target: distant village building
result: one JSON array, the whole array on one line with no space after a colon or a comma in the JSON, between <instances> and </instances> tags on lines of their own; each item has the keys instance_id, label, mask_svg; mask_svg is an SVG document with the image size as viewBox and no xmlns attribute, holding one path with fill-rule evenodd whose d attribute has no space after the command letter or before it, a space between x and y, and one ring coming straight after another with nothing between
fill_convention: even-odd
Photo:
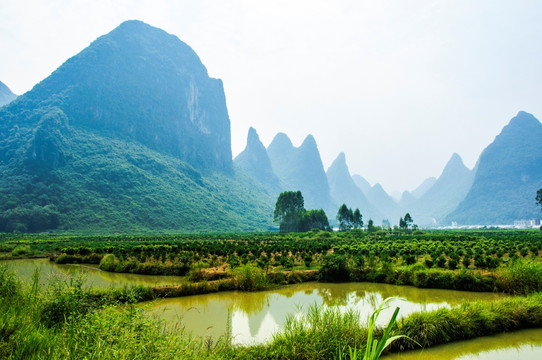
<instances>
[{"instance_id":1,"label":"distant village building","mask_svg":"<svg viewBox=\"0 0 542 360\"><path fill-rule=\"evenodd\" d=\"M529 220L518 220L514 221L514 227L519 228L528 228L539 227L541 224L541 220L539 219L533 219Z\"/></svg>"}]
</instances>

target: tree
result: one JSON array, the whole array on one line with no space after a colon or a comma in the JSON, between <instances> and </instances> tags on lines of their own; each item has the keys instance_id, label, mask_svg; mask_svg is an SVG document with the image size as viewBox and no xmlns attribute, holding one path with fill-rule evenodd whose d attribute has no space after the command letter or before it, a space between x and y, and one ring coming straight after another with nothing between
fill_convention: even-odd
<instances>
[{"instance_id":1,"label":"tree","mask_svg":"<svg viewBox=\"0 0 542 360\"><path fill-rule=\"evenodd\" d=\"M541 210L542 208L542 188L538 190L536 194L536 203L541 206Z\"/></svg>"},{"instance_id":2,"label":"tree","mask_svg":"<svg viewBox=\"0 0 542 360\"><path fill-rule=\"evenodd\" d=\"M337 215L337 219L339 222L339 230L342 231L346 231L350 230L353 226L354 215L353 214L352 209L350 209L345 205L347 204L342 204L338 211Z\"/></svg>"},{"instance_id":3,"label":"tree","mask_svg":"<svg viewBox=\"0 0 542 360\"><path fill-rule=\"evenodd\" d=\"M367 227L367 232L375 232L377 230L372 219L369 219Z\"/></svg>"},{"instance_id":4,"label":"tree","mask_svg":"<svg viewBox=\"0 0 542 360\"><path fill-rule=\"evenodd\" d=\"M330 230L329 221L323 209L318 210L308 210L303 212L300 219L299 231L308 231L312 229Z\"/></svg>"},{"instance_id":5,"label":"tree","mask_svg":"<svg viewBox=\"0 0 542 360\"><path fill-rule=\"evenodd\" d=\"M410 214L408 213L406 213L404 217L404 220L406 224L407 229L408 228L412 225L413 221L413 220Z\"/></svg>"},{"instance_id":6,"label":"tree","mask_svg":"<svg viewBox=\"0 0 542 360\"><path fill-rule=\"evenodd\" d=\"M401 229L405 229L407 228L407 224L404 220L402 216L399 221L399 228Z\"/></svg>"},{"instance_id":7,"label":"tree","mask_svg":"<svg viewBox=\"0 0 542 360\"><path fill-rule=\"evenodd\" d=\"M353 214L353 226L355 229L359 229L363 227L363 224L362 215L358 207L356 209Z\"/></svg>"},{"instance_id":8,"label":"tree","mask_svg":"<svg viewBox=\"0 0 542 360\"><path fill-rule=\"evenodd\" d=\"M413 220L410 214L406 212L405 216L400 218L399 225L400 229L405 230L409 229L413 222Z\"/></svg>"},{"instance_id":9,"label":"tree","mask_svg":"<svg viewBox=\"0 0 542 360\"><path fill-rule=\"evenodd\" d=\"M280 232L286 232L299 231L299 226L301 222L301 219L305 211L304 206L304 200L301 191L285 191L280 194L276 203L273 220L276 222L280 223Z\"/></svg>"}]
</instances>

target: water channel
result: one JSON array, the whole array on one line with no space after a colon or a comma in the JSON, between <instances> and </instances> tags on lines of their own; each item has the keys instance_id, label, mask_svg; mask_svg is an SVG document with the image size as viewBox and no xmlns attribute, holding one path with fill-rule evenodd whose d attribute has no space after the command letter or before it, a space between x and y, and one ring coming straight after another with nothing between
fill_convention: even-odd
<instances>
[{"instance_id":1,"label":"water channel","mask_svg":"<svg viewBox=\"0 0 542 360\"><path fill-rule=\"evenodd\" d=\"M146 307L159 318L165 319L169 326L180 328L197 336L210 337L216 340L227 333L232 337L233 343L240 345L265 342L284 325L288 314L299 314L307 311L310 306L336 306L342 311L353 309L359 312L361 320L365 320L386 297L398 297L381 316L381 323L386 322L396 306L400 306L400 317L416 311L428 311L443 307L448 307L470 300L491 300L500 298L505 295L492 293L479 293L432 289L420 289L408 286L366 283L351 283L333 284L312 282L288 286L272 290L251 293L234 291L159 300L140 305ZM449 344L418 352L409 352L389 355L386 359L470 359L542 359L542 328L505 334ZM103 288L130 285L142 285L153 286L180 283L185 278L177 277L107 273L93 266L79 265L57 265L45 259L3 261L28 281L36 268L40 269L43 285L55 278L80 272L85 276L88 286Z\"/></svg>"}]
</instances>

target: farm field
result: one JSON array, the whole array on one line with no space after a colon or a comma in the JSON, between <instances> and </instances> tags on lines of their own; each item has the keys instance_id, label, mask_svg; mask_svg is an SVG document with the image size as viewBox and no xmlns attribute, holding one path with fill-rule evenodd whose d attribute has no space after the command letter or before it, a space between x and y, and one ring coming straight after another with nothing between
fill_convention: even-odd
<instances>
[{"instance_id":1,"label":"farm field","mask_svg":"<svg viewBox=\"0 0 542 360\"><path fill-rule=\"evenodd\" d=\"M402 338L391 347L392 352L441 344L522 329L542 327L542 265L541 261L542 235L540 231L480 230L476 231L350 232L311 231L297 234L260 233L248 234L130 236L3 235L0 241L1 297L3 334L0 350L4 355L13 352L14 341L20 344L36 336L46 336L48 340L35 348L17 345L13 358L39 357L45 351L58 351L68 358L66 341L98 358L109 358L104 354L96 355L98 345L125 355L150 342L167 349L166 354L191 354L195 357L226 358L254 358L257 353L269 358L331 358L350 348L363 348L367 333L366 320L385 298L396 297L376 325L385 326L396 305L402 309L394 332L408 335L414 342ZM109 323L108 330L102 329L107 339L116 321L129 321L138 326L132 330L143 340L136 344L126 338L99 345L79 333L87 326L88 335L100 324ZM35 314L30 320L12 301L20 296L18 303L32 307ZM333 327L333 341L316 324L321 322ZM165 335L168 343L160 343L156 339ZM318 341L306 342L307 335ZM443 326L440 331L426 329Z\"/></svg>"}]
</instances>

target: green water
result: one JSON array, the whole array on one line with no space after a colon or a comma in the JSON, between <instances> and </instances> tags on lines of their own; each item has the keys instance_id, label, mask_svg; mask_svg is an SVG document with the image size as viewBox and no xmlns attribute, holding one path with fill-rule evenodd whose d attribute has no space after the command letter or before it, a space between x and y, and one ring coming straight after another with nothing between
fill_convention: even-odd
<instances>
[{"instance_id":1,"label":"green water","mask_svg":"<svg viewBox=\"0 0 542 360\"><path fill-rule=\"evenodd\" d=\"M396 305L400 307L400 316L405 316L415 311L429 311L445 306L452 306L467 300L489 300L501 298L503 294L465 292L368 283L346 283L338 284L304 283L261 292L226 292L177 298L164 299L142 305L159 317L165 319L170 327L176 327L197 336L210 337L215 341L228 332L234 344L246 344L264 342L270 339L272 334L283 327L288 314L303 313L310 305L338 306L341 310L354 309L359 311L362 320L366 319L386 297L400 297L404 300L394 300L390 309L381 315L381 323L386 322ZM503 334L444 345L418 352L409 352L387 355L386 360L400 359L405 360L416 359L425 360L456 359L461 360L542 359L542 328ZM41 270L41 281L44 285L56 278L64 278L68 275L83 273L89 286L103 288L130 285L142 285L153 286L179 283L186 280L182 277L175 277L109 273L87 265L58 265L45 259L0 261L7 264L18 273L21 278L29 280L36 267Z\"/></svg>"},{"instance_id":2,"label":"green water","mask_svg":"<svg viewBox=\"0 0 542 360\"><path fill-rule=\"evenodd\" d=\"M421 351L412 351L388 355L382 358L382 360L470 360L509 360L511 359L538 360L542 359L542 329L531 329L485 337L438 346Z\"/></svg>"},{"instance_id":3,"label":"green water","mask_svg":"<svg viewBox=\"0 0 542 360\"><path fill-rule=\"evenodd\" d=\"M40 270L41 275L40 280L43 285L57 279L65 278L70 275L81 274L86 278L86 286L97 288L122 287L123 286L139 285L152 286L177 284L185 280L183 277L169 276L161 276L113 273L102 271L94 265L72 265L68 264L62 265L56 264L46 259L26 259L22 260L6 260L0 261L0 264L6 264L18 274L24 280L29 281L36 268Z\"/></svg>"},{"instance_id":4,"label":"green water","mask_svg":"<svg viewBox=\"0 0 542 360\"><path fill-rule=\"evenodd\" d=\"M255 292L226 292L177 298L164 299L148 304L151 310L170 324L174 324L180 321L180 326L198 336L217 338L227 333L231 334L234 344L262 343L270 339L273 333L281 329L285 323L287 315L305 312L312 305L338 306L341 310L352 309L359 311L362 321L366 320L386 297L401 297L391 302L391 307L383 312L379 320L382 325L389 320L396 306L400 306L400 316L405 316L416 311L430 311L441 307L454 305L469 300L490 300L500 298L503 294L465 292L429 289L420 289L412 287L369 283L355 283L327 284L314 282L293 285L269 291Z\"/></svg>"}]
</instances>

